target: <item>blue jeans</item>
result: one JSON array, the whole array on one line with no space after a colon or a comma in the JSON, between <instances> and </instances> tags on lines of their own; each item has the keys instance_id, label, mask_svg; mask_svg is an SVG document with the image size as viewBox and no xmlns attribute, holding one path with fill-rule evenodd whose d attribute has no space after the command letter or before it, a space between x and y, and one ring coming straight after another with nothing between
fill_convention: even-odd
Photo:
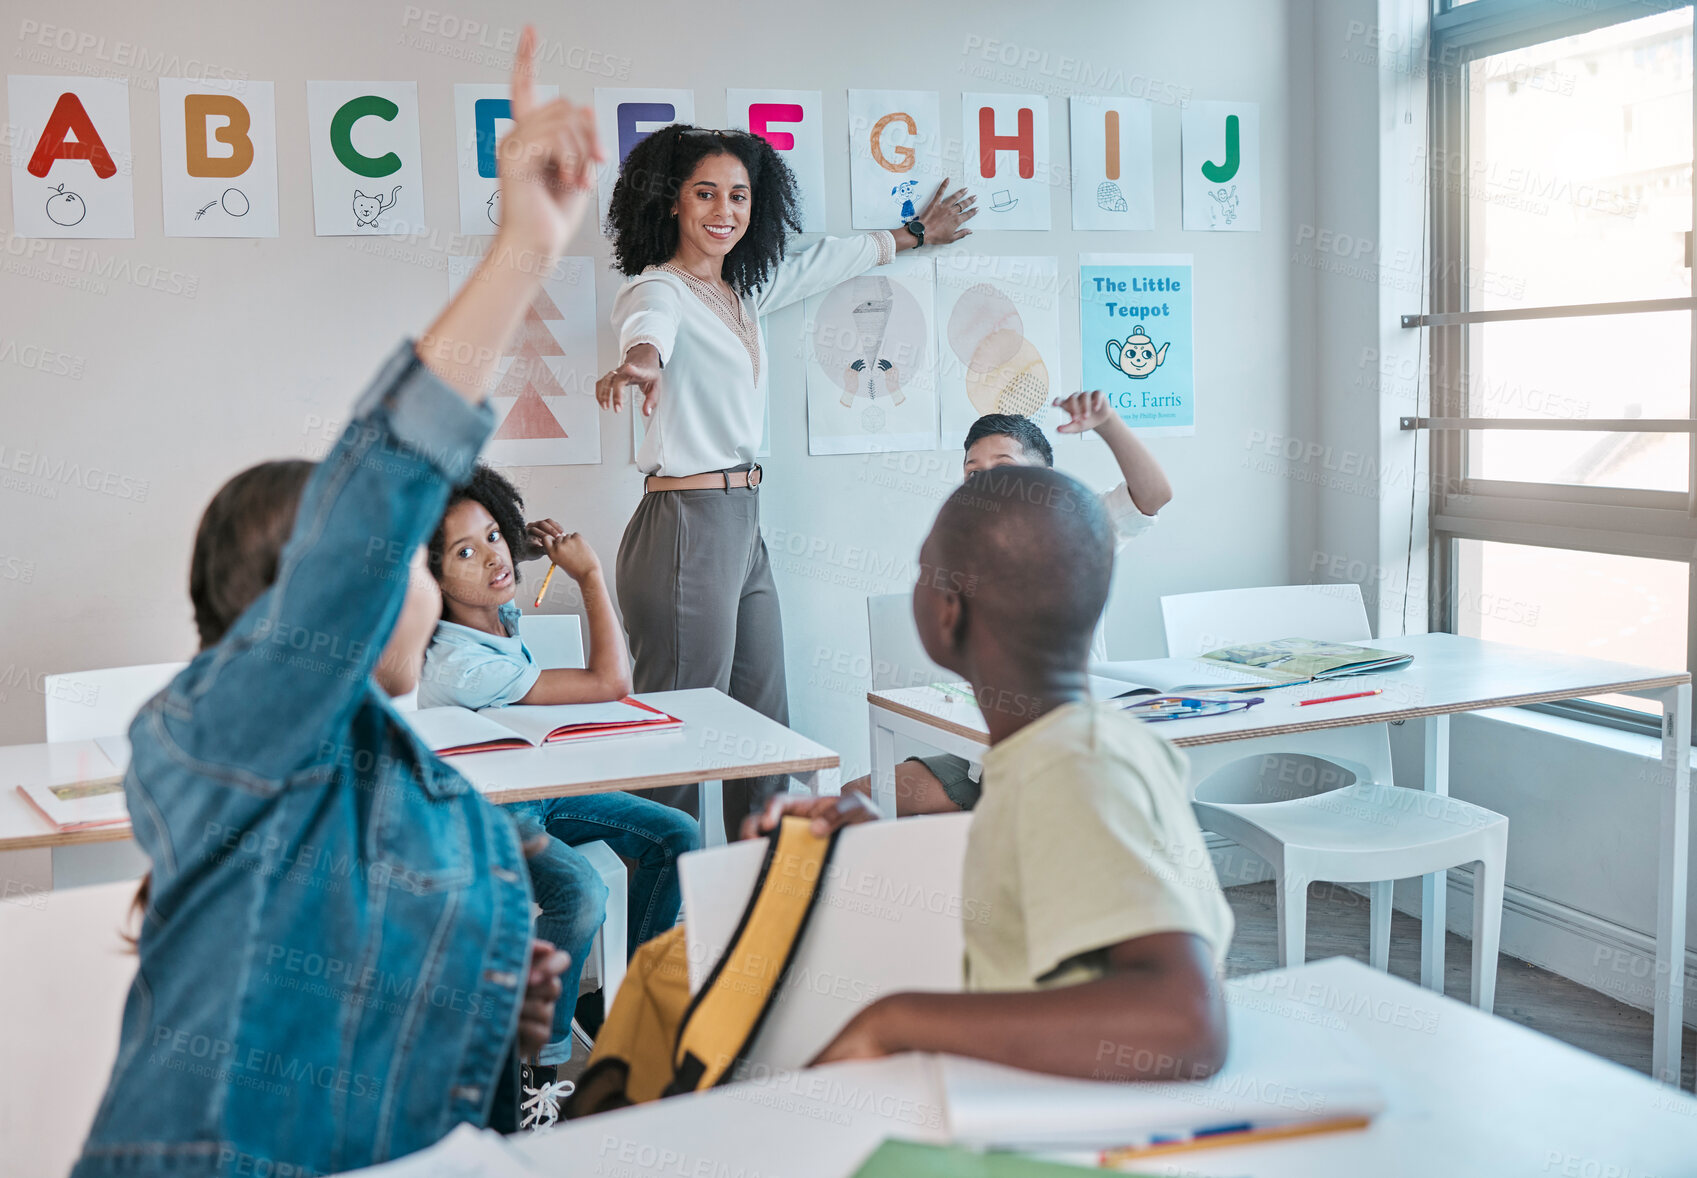
<instances>
[{"instance_id":1,"label":"blue jeans","mask_svg":"<svg viewBox=\"0 0 1697 1178\"><path fill-rule=\"evenodd\" d=\"M677 869L678 856L699 846L698 825L684 812L625 792L606 793L508 804L526 839L539 830L551 836L548 848L528 861L535 899L541 910L535 934L571 954L571 964L562 980L562 995L556 1007L553 1037L538 1058L545 1065L567 1062L571 1055L570 1028L584 964L596 933L605 919L608 890L593 866L574 846L602 840L620 857L635 863L628 889L627 954L676 922L681 903Z\"/></svg>"}]
</instances>

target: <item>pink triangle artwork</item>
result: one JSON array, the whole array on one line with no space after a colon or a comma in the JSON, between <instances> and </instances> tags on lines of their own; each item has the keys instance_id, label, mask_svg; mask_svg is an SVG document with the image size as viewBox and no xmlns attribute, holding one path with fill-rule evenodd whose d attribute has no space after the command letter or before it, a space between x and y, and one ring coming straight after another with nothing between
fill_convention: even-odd
<instances>
[{"instance_id":1,"label":"pink triangle artwork","mask_svg":"<svg viewBox=\"0 0 1697 1178\"><path fill-rule=\"evenodd\" d=\"M600 409L588 391L595 381L597 360L594 260L586 257L561 258L552 272L544 276L503 357L503 369L488 402L497 415L497 427L483 451L483 459L497 468L593 464L601 461ZM455 293L475 273L479 258L454 256L448 259L449 293Z\"/></svg>"}]
</instances>

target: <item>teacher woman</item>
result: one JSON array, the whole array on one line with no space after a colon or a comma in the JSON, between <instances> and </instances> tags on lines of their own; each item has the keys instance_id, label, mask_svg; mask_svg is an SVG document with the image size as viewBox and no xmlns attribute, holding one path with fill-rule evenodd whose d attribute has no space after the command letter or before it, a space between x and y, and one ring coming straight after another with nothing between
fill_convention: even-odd
<instances>
[{"instance_id":1,"label":"teacher woman","mask_svg":"<svg viewBox=\"0 0 1697 1178\"><path fill-rule=\"evenodd\" d=\"M780 608L759 521L760 466L752 462L764 428L768 365L760 316L823 291L890 260L901 250L955 241L971 232L961 226L976 213L964 188L944 197L945 180L921 214L898 229L823 240L786 258L786 239L800 228L795 179L766 140L743 131L713 131L679 124L659 129L633 148L622 164L607 216L616 264L631 279L621 288L611 313L623 362L597 381L601 406L621 410L628 389L648 421L637 464L645 476L645 495L624 533L616 560L618 597L631 649L636 691L714 687L783 724L788 718ZM724 819L727 836L735 838L743 820L785 785L782 776L724 782ZM654 796L693 812L694 788L687 786L653 791Z\"/></svg>"}]
</instances>

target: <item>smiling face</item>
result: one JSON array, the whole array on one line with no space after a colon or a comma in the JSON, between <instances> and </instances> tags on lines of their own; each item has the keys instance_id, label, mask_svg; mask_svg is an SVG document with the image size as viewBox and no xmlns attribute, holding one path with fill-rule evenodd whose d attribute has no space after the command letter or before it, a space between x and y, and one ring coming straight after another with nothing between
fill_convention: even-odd
<instances>
[{"instance_id":1,"label":"smiling face","mask_svg":"<svg viewBox=\"0 0 1697 1178\"><path fill-rule=\"evenodd\" d=\"M748 173L740 159L727 151L706 156L700 161L684 186L674 206L681 240L704 255L722 257L730 252L747 230L752 194Z\"/></svg>"},{"instance_id":2,"label":"smiling face","mask_svg":"<svg viewBox=\"0 0 1697 1178\"><path fill-rule=\"evenodd\" d=\"M456 606L475 608L496 607L513 599L515 592L514 567L508 542L487 510L475 500L463 500L450 508L444 517L442 531L441 585L447 618L455 620Z\"/></svg>"},{"instance_id":3,"label":"smiling face","mask_svg":"<svg viewBox=\"0 0 1697 1178\"><path fill-rule=\"evenodd\" d=\"M1146 337L1131 337L1124 346L1121 355L1121 369L1127 373L1134 375L1146 375L1154 370L1159 364L1153 342Z\"/></svg>"}]
</instances>

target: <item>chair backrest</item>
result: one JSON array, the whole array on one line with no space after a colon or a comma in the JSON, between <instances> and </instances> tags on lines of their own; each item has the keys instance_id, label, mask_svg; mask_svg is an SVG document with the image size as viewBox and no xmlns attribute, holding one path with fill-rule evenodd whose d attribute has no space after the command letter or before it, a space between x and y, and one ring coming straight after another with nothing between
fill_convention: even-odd
<instances>
[{"instance_id":1,"label":"chair backrest","mask_svg":"<svg viewBox=\"0 0 1697 1178\"><path fill-rule=\"evenodd\" d=\"M901 990L959 991L962 987L963 920L983 916L965 908L961 893L962 869L971 814L953 814L864 823L843 830L794 956L787 980L748 1051L748 1062L786 1069L804 1067L859 1010L881 995ZM684 908L691 992L697 991L734 936L764 861L768 841L759 838L686 854L678 861Z\"/></svg>"},{"instance_id":2,"label":"chair backrest","mask_svg":"<svg viewBox=\"0 0 1697 1178\"><path fill-rule=\"evenodd\" d=\"M937 666L926 655L912 616L911 593L895 593L867 597L871 668L871 690L883 690L954 681L960 677Z\"/></svg>"},{"instance_id":3,"label":"chair backrest","mask_svg":"<svg viewBox=\"0 0 1697 1178\"><path fill-rule=\"evenodd\" d=\"M1222 647L1241 643L1295 637L1338 642L1364 642L1373 637L1358 584L1276 586L1210 591L1161 597L1161 603L1169 657L1194 657Z\"/></svg>"},{"instance_id":4,"label":"chair backrest","mask_svg":"<svg viewBox=\"0 0 1697 1178\"><path fill-rule=\"evenodd\" d=\"M574 614L533 614L523 616L520 632L525 644L543 669L572 669L585 667L585 656L580 617Z\"/></svg>"},{"instance_id":5,"label":"chair backrest","mask_svg":"<svg viewBox=\"0 0 1697 1178\"><path fill-rule=\"evenodd\" d=\"M0 904L0 943L6 964L0 971L0 1009L9 1012L0 1022L0 1058L7 1062L0 1074L0 1140L5 1141L6 1173L41 1175L67 1173L81 1150L116 1055L125 1000L138 960L119 934L132 925L127 915L137 890L134 880L20 895Z\"/></svg>"},{"instance_id":6,"label":"chair backrest","mask_svg":"<svg viewBox=\"0 0 1697 1178\"><path fill-rule=\"evenodd\" d=\"M44 685L46 734L48 742L82 740L125 734L141 706L165 687L187 665L184 661L99 669L46 676Z\"/></svg>"}]
</instances>

